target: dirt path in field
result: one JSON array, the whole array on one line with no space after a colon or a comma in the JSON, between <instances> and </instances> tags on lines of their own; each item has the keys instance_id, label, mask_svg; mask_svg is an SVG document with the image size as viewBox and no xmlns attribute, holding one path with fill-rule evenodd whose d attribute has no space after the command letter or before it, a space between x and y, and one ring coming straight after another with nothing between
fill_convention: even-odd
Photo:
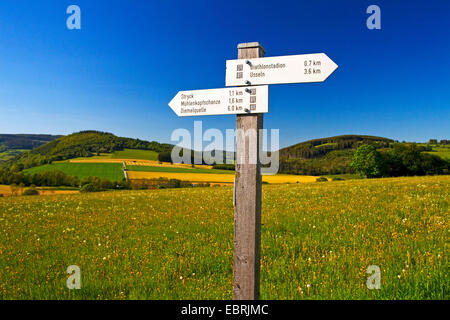
<instances>
[{"instance_id":1,"label":"dirt path in field","mask_svg":"<svg viewBox=\"0 0 450 320\"><path fill-rule=\"evenodd\" d=\"M123 171L125 180L128 180L127 171L126 165L125 161L121 162L123 163Z\"/></svg>"}]
</instances>

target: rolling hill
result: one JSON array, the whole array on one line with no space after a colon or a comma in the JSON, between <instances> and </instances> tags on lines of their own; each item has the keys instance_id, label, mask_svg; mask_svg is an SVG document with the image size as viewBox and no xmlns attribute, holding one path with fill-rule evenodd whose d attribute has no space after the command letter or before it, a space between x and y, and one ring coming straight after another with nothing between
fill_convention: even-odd
<instances>
[{"instance_id":1,"label":"rolling hill","mask_svg":"<svg viewBox=\"0 0 450 320\"><path fill-rule=\"evenodd\" d=\"M0 134L0 162L4 162L11 159L24 152L40 146L44 144L59 138L63 136L56 135L36 134Z\"/></svg>"},{"instance_id":2,"label":"rolling hill","mask_svg":"<svg viewBox=\"0 0 450 320\"><path fill-rule=\"evenodd\" d=\"M389 148L395 141L387 138L381 137L362 135L342 135L311 140L300 143L284 148L280 150L280 168L279 172L291 174L322 175L328 175L350 173L355 171L349 166L354 153L358 147L364 144L374 145L378 149Z\"/></svg>"},{"instance_id":3,"label":"rolling hill","mask_svg":"<svg viewBox=\"0 0 450 320\"><path fill-rule=\"evenodd\" d=\"M16 171L36 172L28 169L41 166L42 168L36 170L55 168L44 165L70 160L74 162L85 161L103 163L121 163L121 159L141 159L156 162L161 161L170 163L173 145L145 141L137 139L118 137L110 133L95 131L83 131L66 136L61 137L39 146L30 151L26 151L5 162L4 166ZM383 152L391 150L394 145L412 145L407 143L400 143L388 138L364 135L342 135L311 140L299 143L280 150L279 174L308 175L316 176L323 175L355 174L354 170L350 165L353 156L358 147L364 144L368 144ZM443 160L448 155L446 145L442 144L435 146L428 144L418 144L417 152L439 155ZM227 158L234 158L234 152L225 152ZM213 169L230 169L218 165ZM73 174L72 170L66 170L61 170ZM149 167L142 170L148 171ZM15 146L24 146L19 144Z\"/></svg>"},{"instance_id":4,"label":"rolling hill","mask_svg":"<svg viewBox=\"0 0 450 320\"><path fill-rule=\"evenodd\" d=\"M50 163L56 161L71 159L79 157L90 157L106 153L113 153L117 151L123 151L127 149L149 150L156 152L170 151L173 146L169 144L161 144L155 141L150 142L137 139L118 137L110 133L95 131L84 131L61 137L29 151L25 152L6 162L7 166L16 166L20 170Z\"/></svg>"},{"instance_id":5,"label":"rolling hill","mask_svg":"<svg viewBox=\"0 0 450 320\"><path fill-rule=\"evenodd\" d=\"M30 150L44 144L59 138L63 136L59 135L35 134L0 134L0 151L20 149Z\"/></svg>"}]
</instances>

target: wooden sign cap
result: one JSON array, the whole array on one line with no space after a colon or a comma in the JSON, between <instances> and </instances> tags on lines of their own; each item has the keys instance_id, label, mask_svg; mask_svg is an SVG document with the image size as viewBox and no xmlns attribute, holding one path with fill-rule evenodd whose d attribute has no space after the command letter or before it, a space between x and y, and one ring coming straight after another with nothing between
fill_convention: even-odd
<instances>
[{"instance_id":1,"label":"wooden sign cap","mask_svg":"<svg viewBox=\"0 0 450 320\"><path fill-rule=\"evenodd\" d=\"M265 48L258 42L250 42L246 43L239 43L237 47L239 49L257 48L259 48L262 52L263 53L259 55L262 56L266 55L265 54Z\"/></svg>"}]
</instances>

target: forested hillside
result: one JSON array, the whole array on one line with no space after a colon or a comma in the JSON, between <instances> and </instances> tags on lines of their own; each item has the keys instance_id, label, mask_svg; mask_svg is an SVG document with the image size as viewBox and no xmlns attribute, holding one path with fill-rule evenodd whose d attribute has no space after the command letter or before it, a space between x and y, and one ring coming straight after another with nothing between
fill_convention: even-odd
<instances>
[{"instance_id":1,"label":"forested hillside","mask_svg":"<svg viewBox=\"0 0 450 320\"><path fill-rule=\"evenodd\" d=\"M62 137L55 135L31 134L0 134L0 163L7 161L26 151L37 147L56 139Z\"/></svg>"},{"instance_id":2,"label":"forested hillside","mask_svg":"<svg viewBox=\"0 0 450 320\"><path fill-rule=\"evenodd\" d=\"M444 174L449 172L447 140L443 140L439 143L434 139L422 144L395 141L387 138L362 135L343 135L332 137L312 140L297 144L280 150L280 173L312 175L326 175L356 173L355 168L351 163L358 148L362 146L371 146L373 150L376 150L383 162L382 171L380 167L380 176L398 176Z\"/></svg>"},{"instance_id":3,"label":"forested hillside","mask_svg":"<svg viewBox=\"0 0 450 320\"><path fill-rule=\"evenodd\" d=\"M354 153L358 147L364 144L374 145L377 149L388 148L395 141L391 139L380 137L361 135L342 135L331 137L311 140L294 145L280 150L280 173L314 175L354 173L354 169L350 165Z\"/></svg>"},{"instance_id":4,"label":"forested hillside","mask_svg":"<svg viewBox=\"0 0 450 320\"><path fill-rule=\"evenodd\" d=\"M8 150L21 149L28 149L30 150L44 144L63 136L54 135L32 134L0 134L0 153Z\"/></svg>"},{"instance_id":5,"label":"forested hillside","mask_svg":"<svg viewBox=\"0 0 450 320\"><path fill-rule=\"evenodd\" d=\"M171 150L172 145L168 144L161 144L157 142L150 142L137 139L118 137L110 133L95 131L83 131L62 137L40 146L30 151L25 152L6 162L6 165L13 166L20 170L56 161L69 159L79 157L88 157L103 153L109 153L127 148L132 149L137 149L150 150L158 152Z\"/></svg>"}]
</instances>

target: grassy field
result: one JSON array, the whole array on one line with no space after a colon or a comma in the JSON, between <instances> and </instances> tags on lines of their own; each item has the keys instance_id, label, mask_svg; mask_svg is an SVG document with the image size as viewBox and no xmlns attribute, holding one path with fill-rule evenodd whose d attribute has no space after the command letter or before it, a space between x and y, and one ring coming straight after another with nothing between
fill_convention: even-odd
<instances>
[{"instance_id":1,"label":"grassy field","mask_svg":"<svg viewBox=\"0 0 450 320\"><path fill-rule=\"evenodd\" d=\"M146 150L126 149L122 151L117 151L112 154L112 158L119 159L133 159L152 160L157 161L158 159L158 153L154 151Z\"/></svg>"},{"instance_id":2,"label":"grassy field","mask_svg":"<svg viewBox=\"0 0 450 320\"><path fill-rule=\"evenodd\" d=\"M82 157L71 159L76 161L83 160L97 160L120 159L134 159L158 161L158 153L154 151L148 150L129 149L125 149L121 151L116 151L113 153L102 153L98 156L86 157Z\"/></svg>"},{"instance_id":3,"label":"grassy field","mask_svg":"<svg viewBox=\"0 0 450 320\"><path fill-rule=\"evenodd\" d=\"M423 146L431 146L432 150L433 151L427 152L427 153L438 156L444 159L449 160L450 160L450 145L438 144L439 145L433 144L425 144L423 143L418 145Z\"/></svg>"},{"instance_id":4,"label":"grassy field","mask_svg":"<svg viewBox=\"0 0 450 320\"><path fill-rule=\"evenodd\" d=\"M433 146L433 151L428 153L439 156L440 157L447 160L450 160L450 145L443 146L443 145L441 146Z\"/></svg>"},{"instance_id":5,"label":"grassy field","mask_svg":"<svg viewBox=\"0 0 450 320\"><path fill-rule=\"evenodd\" d=\"M31 174L38 173L46 171L58 170L62 171L68 175L72 176L76 176L82 179L91 176L95 176L113 181L118 181L123 180L124 176L121 163L71 163L66 162L62 163L57 163L35 167L25 170L25 172Z\"/></svg>"},{"instance_id":6,"label":"grassy field","mask_svg":"<svg viewBox=\"0 0 450 320\"><path fill-rule=\"evenodd\" d=\"M216 188L172 189L145 191L125 191L41 197L0 197L0 299L232 299L233 223L232 187ZM261 295L263 299L449 299L448 251L450 176L399 178L263 186L262 215ZM67 290L66 285L66 270L69 265L78 265L81 269L81 290ZM366 287L367 275L365 271L370 264L381 267L381 290L370 290Z\"/></svg>"}]
</instances>

